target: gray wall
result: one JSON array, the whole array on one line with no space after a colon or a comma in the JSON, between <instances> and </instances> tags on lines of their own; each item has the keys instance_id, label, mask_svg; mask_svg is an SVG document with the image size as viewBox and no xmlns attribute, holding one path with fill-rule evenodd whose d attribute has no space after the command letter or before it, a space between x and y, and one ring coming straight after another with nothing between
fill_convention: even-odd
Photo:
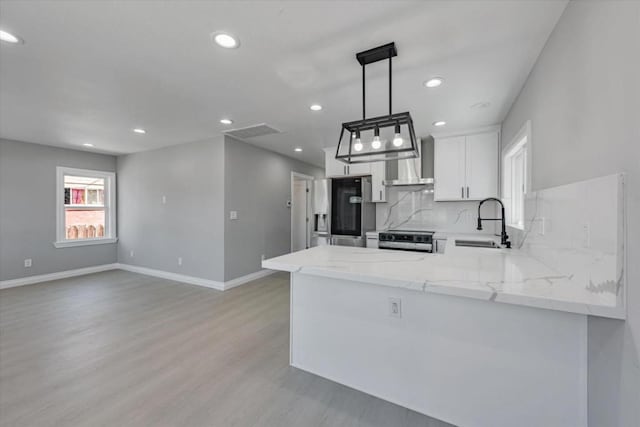
<instances>
[{"instance_id":1,"label":"gray wall","mask_svg":"<svg viewBox=\"0 0 640 427\"><path fill-rule=\"evenodd\" d=\"M224 146L222 137L210 140L179 145L118 157L118 221L120 240L118 247L118 260L123 263L219 281L224 281L224 226L223 222L224 180ZM183 258L183 266L178 266L177 257ZM166 196L166 204L162 203L162 195ZM134 257L129 255L133 249Z\"/></svg>"},{"instance_id":2,"label":"gray wall","mask_svg":"<svg viewBox=\"0 0 640 427\"><path fill-rule=\"evenodd\" d=\"M290 210L285 204L290 198L290 184L292 171L321 178L325 175L322 169L240 141L229 137L225 137L225 183L224 187L225 225L225 281L261 270L261 254L268 258L290 252ZM232 209L238 212L238 220L229 220L229 213Z\"/></svg>"},{"instance_id":3,"label":"gray wall","mask_svg":"<svg viewBox=\"0 0 640 427\"><path fill-rule=\"evenodd\" d=\"M113 156L7 140L0 140L0 280L7 280L92 266L115 263L117 258L116 243L109 244L64 248L54 248L53 243L56 239L56 167L60 166L107 171L116 171L116 158ZM33 263L31 268L24 268L25 258L31 258Z\"/></svg>"},{"instance_id":4,"label":"gray wall","mask_svg":"<svg viewBox=\"0 0 640 427\"><path fill-rule=\"evenodd\" d=\"M533 160L532 185L535 190L619 172L627 173L626 195L628 226L627 238L628 246L628 318L626 322L593 317L589 319L589 425L594 427L637 426L640 419L640 262L640 93L640 2L612 2L573 2L569 4L542 52L522 91L503 123L503 141L507 144L527 119L532 121Z\"/></svg>"}]
</instances>

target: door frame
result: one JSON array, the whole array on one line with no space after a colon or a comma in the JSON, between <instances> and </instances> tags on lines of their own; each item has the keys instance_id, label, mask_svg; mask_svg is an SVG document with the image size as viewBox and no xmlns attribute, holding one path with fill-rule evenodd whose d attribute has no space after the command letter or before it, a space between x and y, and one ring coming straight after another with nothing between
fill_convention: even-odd
<instances>
[{"instance_id":1,"label":"door frame","mask_svg":"<svg viewBox=\"0 0 640 427\"><path fill-rule=\"evenodd\" d=\"M307 220L306 223L306 245L309 249L311 241L311 218L310 216L312 211L311 207L312 195L312 182L316 179L312 176L308 175L299 172L291 171L290 192L290 252L293 251L294 243L293 218L294 188L294 181L298 181L302 180L307 181L306 215Z\"/></svg>"}]
</instances>

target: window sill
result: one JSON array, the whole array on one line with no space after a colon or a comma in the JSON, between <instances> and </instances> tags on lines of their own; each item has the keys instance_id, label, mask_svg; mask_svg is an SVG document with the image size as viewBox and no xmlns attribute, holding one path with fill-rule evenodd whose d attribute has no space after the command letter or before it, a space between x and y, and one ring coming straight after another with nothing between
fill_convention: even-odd
<instances>
[{"instance_id":1,"label":"window sill","mask_svg":"<svg viewBox=\"0 0 640 427\"><path fill-rule=\"evenodd\" d=\"M516 230L522 231L526 230L525 229L523 225L515 224L506 224L506 227L512 228Z\"/></svg>"},{"instance_id":2,"label":"window sill","mask_svg":"<svg viewBox=\"0 0 640 427\"><path fill-rule=\"evenodd\" d=\"M57 241L52 244L57 248L63 248L80 246L95 245L116 243L119 240L116 238L103 238L99 239L85 239L71 240Z\"/></svg>"}]
</instances>

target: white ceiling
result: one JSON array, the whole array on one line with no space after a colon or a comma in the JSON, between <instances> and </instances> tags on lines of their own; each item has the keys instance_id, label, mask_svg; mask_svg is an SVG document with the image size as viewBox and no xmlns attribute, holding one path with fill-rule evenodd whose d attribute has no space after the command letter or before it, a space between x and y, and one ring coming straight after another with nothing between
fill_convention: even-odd
<instances>
[{"instance_id":1,"label":"white ceiling","mask_svg":"<svg viewBox=\"0 0 640 427\"><path fill-rule=\"evenodd\" d=\"M228 128L218 122L221 117L232 117L235 128L264 122L284 132L247 141L322 166L322 147L336 145L341 123L361 118L361 70L354 53L395 40L399 55L394 61L394 112L410 111L419 137L435 131L432 121L447 120L447 132L500 123L514 100L567 2L563 1L386 1L163 1L32 1L0 2L0 27L24 38L24 45L2 44L0 52L0 137L82 149L83 142L95 144L94 152L128 153L209 138ZM387 113L386 63L367 66L367 116ZM228 51L210 43L210 32L227 30L240 38L241 48ZM436 89L424 89L422 82L433 75L444 76L445 84ZM308 107L316 101L324 106L321 112L311 112ZM470 109L477 102L491 102L487 109ZM148 133L141 136L130 131L135 127L144 127ZM305 150L301 153L292 152L297 145Z\"/></svg>"}]
</instances>

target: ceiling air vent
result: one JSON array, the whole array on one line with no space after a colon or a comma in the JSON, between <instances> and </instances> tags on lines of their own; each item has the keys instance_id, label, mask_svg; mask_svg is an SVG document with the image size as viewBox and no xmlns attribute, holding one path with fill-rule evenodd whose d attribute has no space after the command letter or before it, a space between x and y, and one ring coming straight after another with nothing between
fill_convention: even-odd
<instances>
[{"instance_id":1,"label":"ceiling air vent","mask_svg":"<svg viewBox=\"0 0 640 427\"><path fill-rule=\"evenodd\" d=\"M267 135L271 134L280 133L280 131L268 125L263 123L264 124L253 125L248 127L230 130L224 132L224 134L240 139L247 139Z\"/></svg>"}]
</instances>

